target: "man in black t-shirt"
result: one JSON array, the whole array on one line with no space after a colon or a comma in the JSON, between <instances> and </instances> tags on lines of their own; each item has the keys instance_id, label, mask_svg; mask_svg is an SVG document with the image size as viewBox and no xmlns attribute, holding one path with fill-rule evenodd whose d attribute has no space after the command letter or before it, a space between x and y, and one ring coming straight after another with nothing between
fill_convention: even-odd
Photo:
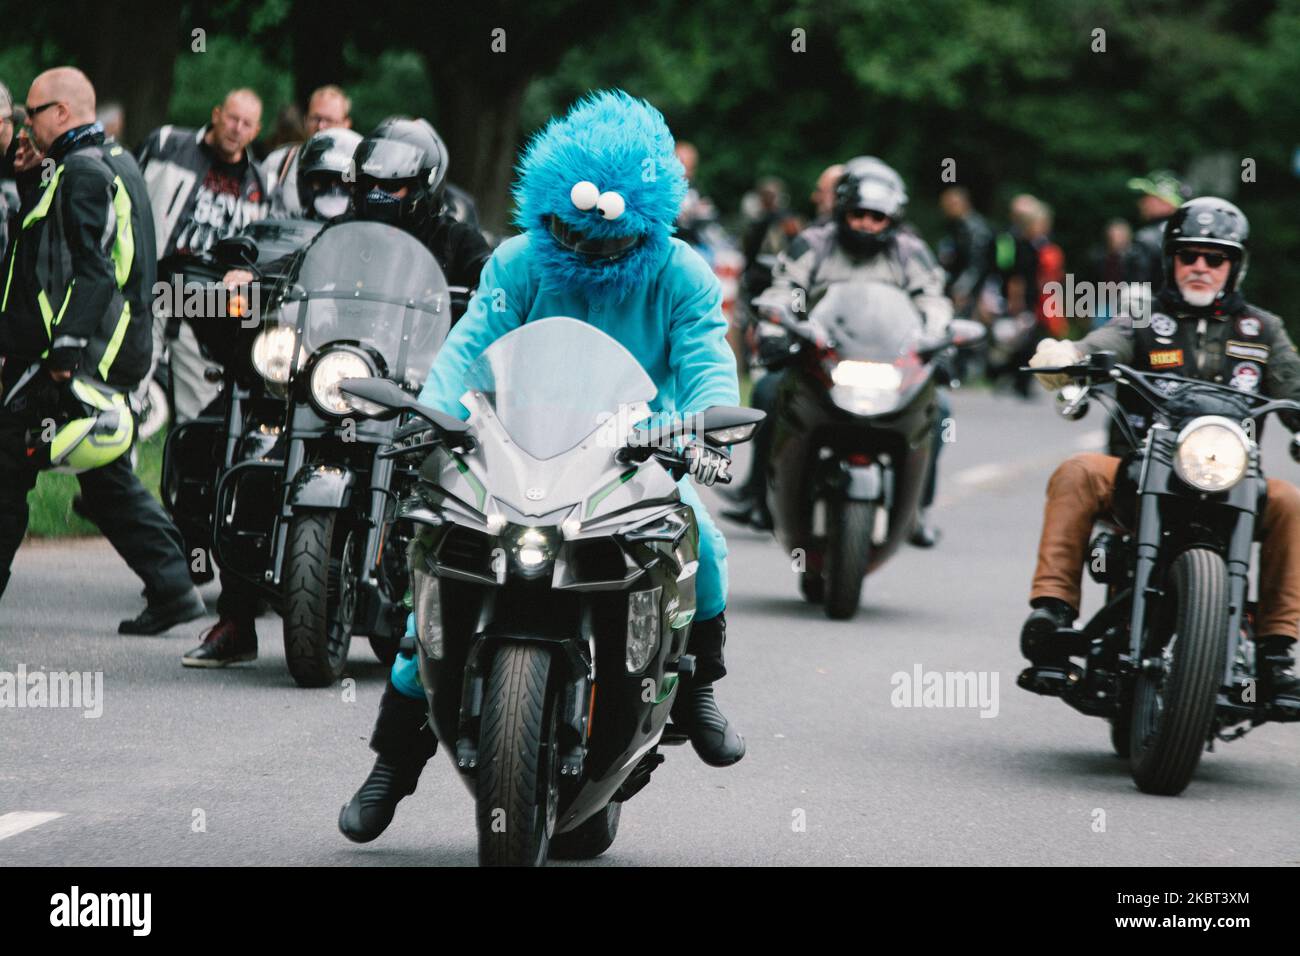
<instances>
[{"instance_id":1,"label":"man in black t-shirt","mask_svg":"<svg viewBox=\"0 0 1300 956\"><path fill-rule=\"evenodd\" d=\"M260 130L262 103L252 90L236 89L214 108L210 123L197 131L164 126L150 134L138 155L153 207L160 281L170 283L174 275L183 275L194 258L209 251L216 243L266 215L269 209L263 175L247 149ZM193 418L216 397L217 386L203 377L208 363L201 355L195 333L176 317L158 316L155 323L155 361L165 335L171 338L171 368L174 397L174 413L177 422Z\"/></svg>"}]
</instances>

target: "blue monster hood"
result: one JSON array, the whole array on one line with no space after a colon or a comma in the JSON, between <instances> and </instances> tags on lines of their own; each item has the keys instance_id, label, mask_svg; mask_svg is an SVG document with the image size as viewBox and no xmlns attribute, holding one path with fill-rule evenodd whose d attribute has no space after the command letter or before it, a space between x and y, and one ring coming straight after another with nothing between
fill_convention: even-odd
<instances>
[{"instance_id":1,"label":"blue monster hood","mask_svg":"<svg viewBox=\"0 0 1300 956\"><path fill-rule=\"evenodd\" d=\"M529 142L517 169L519 177L514 188L517 225L530 235L529 247L544 285L556 289L577 289L594 298L622 299L628 291L648 281L666 258L676 219L687 190L684 170L674 153L674 140L661 113L645 101L617 90L591 93L577 102L563 118L555 118Z\"/></svg>"}]
</instances>

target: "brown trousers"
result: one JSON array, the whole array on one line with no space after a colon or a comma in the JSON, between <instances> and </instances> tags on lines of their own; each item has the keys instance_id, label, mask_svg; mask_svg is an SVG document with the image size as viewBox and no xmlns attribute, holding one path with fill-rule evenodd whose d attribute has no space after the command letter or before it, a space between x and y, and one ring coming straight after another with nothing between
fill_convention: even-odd
<instances>
[{"instance_id":1,"label":"brown trousers","mask_svg":"<svg viewBox=\"0 0 1300 956\"><path fill-rule=\"evenodd\" d=\"M1054 472L1049 482L1037 563L1030 598L1053 597L1061 600L1076 609L1080 607L1082 575L1094 519L1109 512L1120 458L1096 453L1079 453L1064 461ZM1261 636L1282 635L1295 639L1300 625L1300 491L1293 484L1277 479L1267 479L1267 508L1256 534L1262 545L1259 578L1259 618L1255 632Z\"/></svg>"}]
</instances>

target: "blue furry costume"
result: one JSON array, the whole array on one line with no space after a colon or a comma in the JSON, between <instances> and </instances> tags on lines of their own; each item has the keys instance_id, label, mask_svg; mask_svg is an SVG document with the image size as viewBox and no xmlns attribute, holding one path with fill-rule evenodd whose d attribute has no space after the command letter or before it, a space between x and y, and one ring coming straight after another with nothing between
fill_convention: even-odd
<instances>
[{"instance_id":1,"label":"blue furry costume","mask_svg":"<svg viewBox=\"0 0 1300 956\"><path fill-rule=\"evenodd\" d=\"M565 117L552 120L529 144L518 167L516 222L523 232L500 245L484 268L477 294L439 352L419 399L427 404L465 419L469 413L459 401L467 368L495 340L523 323L560 314L588 322L622 343L645 369L658 388L653 411L687 414L715 405L739 405L735 360L726 339L727 323L721 311L721 287L706 262L685 243L672 237L673 225L687 190L683 167L674 155L674 140L661 114L649 104L619 91L593 93L576 103ZM682 499L693 507L700 526L700 562L697 583L697 621L716 617L727 603L726 544L688 478L679 483ZM391 676L394 687L408 697L422 698L414 659L398 655Z\"/></svg>"}]
</instances>

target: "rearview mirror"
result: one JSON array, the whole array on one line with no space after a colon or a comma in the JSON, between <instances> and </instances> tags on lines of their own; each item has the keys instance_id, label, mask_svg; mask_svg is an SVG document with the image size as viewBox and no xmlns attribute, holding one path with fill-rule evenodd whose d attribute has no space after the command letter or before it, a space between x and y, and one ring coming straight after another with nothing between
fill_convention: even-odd
<instances>
[{"instance_id":1,"label":"rearview mirror","mask_svg":"<svg viewBox=\"0 0 1300 956\"><path fill-rule=\"evenodd\" d=\"M751 440L767 415L758 409L729 406L711 406L702 413L702 422L703 438L707 443L720 446L742 443Z\"/></svg>"},{"instance_id":2,"label":"rearview mirror","mask_svg":"<svg viewBox=\"0 0 1300 956\"><path fill-rule=\"evenodd\" d=\"M458 440L464 439L471 428L468 424L442 412L420 403L393 382L376 378L351 378L340 381L339 388L342 393L361 400L379 409L377 413L362 412L383 421L393 418L403 411L409 412L429 422L443 437Z\"/></svg>"}]
</instances>

